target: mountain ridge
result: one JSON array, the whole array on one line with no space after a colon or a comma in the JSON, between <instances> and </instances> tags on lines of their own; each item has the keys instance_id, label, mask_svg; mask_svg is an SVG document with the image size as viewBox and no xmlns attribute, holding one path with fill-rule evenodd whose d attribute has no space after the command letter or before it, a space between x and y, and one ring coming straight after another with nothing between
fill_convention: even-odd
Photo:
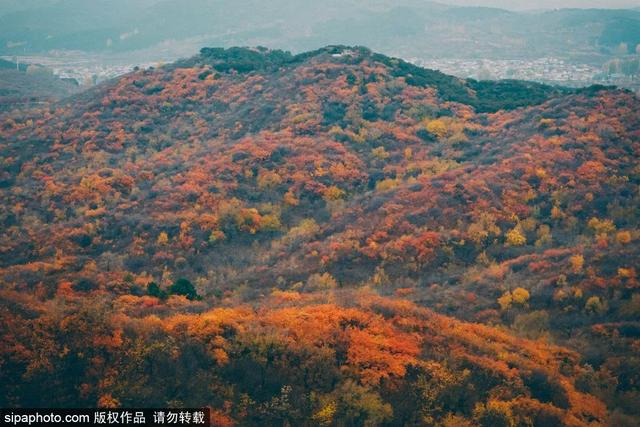
<instances>
[{"instance_id":1,"label":"mountain ridge","mask_svg":"<svg viewBox=\"0 0 640 427\"><path fill-rule=\"evenodd\" d=\"M483 8L468 8L420 2L382 3L378 7L355 2L334 2L321 8L309 2L292 9L283 1L270 9L257 2L247 1L231 3L221 1L193 0L188 4L173 1L136 3L134 8L128 3L113 9L129 12L124 20L100 6L62 2L39 11L29 10L1 16L4 30L0 35L3 54L42 53L55 49L75 49L96 52L126 52L150 48L166 41L190 44L190 39L195 38L202 44L234 46L264 44L286 48L300 52L338 42L349 44L365 44L395 56L428 58L432 57L501 58L540 57L545 52L559 52L564 57L587 52L596 58L607 57L624 42L632 52L639 40L633 25L640 17L636 12L615 10L599 11L571 9L538 13L521 13ZM446 24L456 24L464 30L458 35L450 33ZM493 42L481 33L488 27L492 29ZM491 47L498 38L504 47L499 51ZM573 36L565 38L567 27ZM64 21L67 26L54 25ZM418 45L407 40L419 40ZM284 22L289 23L288 29L283 27Z\"/></svg>"}]
</instances>

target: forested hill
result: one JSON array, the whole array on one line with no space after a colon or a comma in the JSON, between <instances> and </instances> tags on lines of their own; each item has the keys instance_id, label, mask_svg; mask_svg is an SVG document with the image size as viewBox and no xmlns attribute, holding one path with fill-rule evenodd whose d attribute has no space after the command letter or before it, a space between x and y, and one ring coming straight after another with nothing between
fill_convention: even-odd
<instances>
[{"instance_id":1,"label":"forested hill","mask_svg":"<svg viewBox=\"0 0 640 427\"><path fill-rule=\"evenodd\" d=\"M27 107L33 104L40 104L51 103L80 92L81 88L74 80L58 78L50 71L42 67L32 66L28 70L26 65L20 63L17 67L15 63L0 59L0 111L4 111Z\"/></svg>"},{"instance_id":2,"label":"forested hill","mask_svg":"<svg viewBox=\"0 0 640 427\"><path fill-rule=\"evenodd\" d=\"M517 81L485 82L462 80L355 47L336 46L298 55L258 48L204 49L199 56L160 68L136 71L57 104L0 116L0 282L0 335L0 406L212 406L218 425L437 425L634 425L638 419L640 360L637 355L640 306L637 275L640 166L640 100L631 93L602 87L576 91Z\"/></svg>"}]
</instances>

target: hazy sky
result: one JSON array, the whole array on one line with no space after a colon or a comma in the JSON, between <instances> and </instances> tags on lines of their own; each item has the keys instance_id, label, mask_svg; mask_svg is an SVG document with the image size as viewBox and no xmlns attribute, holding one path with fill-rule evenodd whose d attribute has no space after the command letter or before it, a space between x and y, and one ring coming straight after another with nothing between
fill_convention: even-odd
<instances>
[{"instance_id":1,"label":"hazy sky","mask_svg":"<svg viewBox=\"0 0 640 427\"><path fill-rule=\"evenodd\" d=\"M487 6L518 10L531 9L575 8L625 8L640 7L640 0L539 0L535 1L521 0L441 0L442 3L466 6L470 5L479 6Z\"/></svg>"}]
</instances>

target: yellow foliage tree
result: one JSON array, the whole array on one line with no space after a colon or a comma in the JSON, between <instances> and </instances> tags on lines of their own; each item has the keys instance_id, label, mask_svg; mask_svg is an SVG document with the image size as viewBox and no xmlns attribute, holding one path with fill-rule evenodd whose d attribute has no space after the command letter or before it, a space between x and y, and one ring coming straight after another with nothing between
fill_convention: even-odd
<instances>
[{"instance_id":1,"label":"yellow foliage tree","mask_svg":"<svg viewBox=\"0 0 640 427\"><path fill-rule=\"evenodd\" d=\"M516 226L515 228L509 231L506 235L506 241L507 245L512 246L521 246L526 244L526 238L522 232L520 227Z\"/></svg>"},{"instance_id":2,"label":"yellow foliage tree","mask_svg":"<svg viewBox=\"0 0 640 427\"><path fill-rule=\"evenodd\" d=\"M441 138L445 137L448 131L448 127L443 121L439 119L429 121L426 125L426 128L428 132L440 139Z\"/></svg>"},{"instance_id":3,"label":"yellow foliage tree","mask_svg":"<svg viewBox=\"0 0 640 427\"><path fill-rule=\"evenodd\" d=\"M277 231L281 229L282 225L279 216L275 214L269 214L262 217L260 223L260 230L265 231Z\"/></svg>"},{"instance_id":4,"label":"yellow foliage tree","mask_svg":"<svg viewBox=\"0 0 640 427\"><path fill-rule=\"evenodd\" d=\"M502 310L507 310L512 307L513 304L524 305L528 303L530 296L529 292L526 289L518 287L511 292L507 290L502 296L497 299L497 301L500 306Z\"/></svg>"},{"instance_id":5,"label":"yellow foliage tree","mask_svg":"<svg viewBox=\"0 0 640 427\"><path fill-rule=\"evenodd\" d=\"M496 218L492 214L483 212L480 215L478 219L468 227L467 231L468 237L477 244L481 244L483 242L491 235L498 236L502 230L496 225Z\"/></svg>"},{"instance_id":6,"label":"yellow foliage tree","mask_svg":"<svg viewBox=\"0 0 640 427\"><path fill-rule=\"evenodd\" d=\"M274 187L282 183L282 179L278 173L272 171L266 170L261 170L257 178L257 184L259 189L263 190Z\"/></svg>"},{"instance_id":7,"label":"yellow foliage tree","mask_svg":"<svg viewBox=\"0 0 640 427\"><path fill-rule=\"evenodd\" d=\"M399 185L400 181L398 179L388 178L383 180L376 183L376 190L379 191L387 191L395 188Z\"/></svg>"},{"instance_id":8,"label":"yellow foliage tree","mask_svg":"<svg viewBox=\"0 0 640 427\"><path fill-rule=\"evenodd\" d=\"M248 232L251 234L255 234L259 229L262 218L257 209L253 208L245 208L237 212L235 218L236 225L239 230Z\"/></svg>"},{"instance_id":9,"label":"yellow foliage tree","mask_svg":"<svg viewBox=\"0 0 640 427\"><path fill-rule=\"evenodd\" d=\"M507 290L502 296L497 299L498 304L499 304L501 309L503 310L507 310L511 307L513 300L511 293Z\"/></svg>"},{"instance_id":10,"label":"yellow foliage tree","mask_svg":"<svg viewBox=\"0 0 640 427\"><path fill-rule=\"evenodd\" d=\"M512 297L513 303L524 305L529 301L530 295L529 293L526 289L519 287L512 291Z\"/></svg>"},{"instance_id":11,"label":"yellow foliage tree","mask_svg":"<svg viewBox=\"0 0 640 427\"><path fill-rule=\"evenodd\" d=\"M584 264L584 257L581 255L575 255L571 257L570 258L570 262L572 270L576 274L581 272L583 268Z\"/></svg>"},{"instance_id":12,"label":"yellow foliage tree","mask_svg":"<svg viewBox=\"0 0 640 427\"><path fill-rule=\"evenodd\" d=\"M159 245L163 245L163 246L168 244L169 240L168 236L166 232L161 232L158 236L157 240L157 244Z\"/></svg>"},{"instance_id":13,"label":"yellow foliage tree","mask_svg":"<svg viewBox=\"0 0 640 427\"><path fill-rule=\"evenodd\" d=\"M335 401L330 401L321 409L312 416L313 421L317 423L317 425L322 426L329 426L333 425L334 417L337 410L337 406Z\"/></svg>"},{"instance_id":14,"label":"yellow foliage tree","mask_svg":"<svg viewBox=\"0 0 640 427\"><path fill-rule=\"evenodd\" d=\"M329 273L325 273L321 274L316 273L308 277L307 283L307 287L313 290L322 290L333 289L337 288L337 283L335 279Z\"/></svg>"},{"instance_id":15,"label":"yellow foliage tree","mask_svg":"<svg viewBox=\"0 0 640 427\"><path fill-rule=\"evenodd\" d=\"M324 197L326 201L332 201L339 200L343 198L345 194L345 192L339 188L335 186L332 186L327 188L324 192Z\"/></svg>"},{"instance_id":16,"label":"yellow foliage tree","mask_svg":"<svg viewBox=\"0 0 640 427\"><path fill-rule=\"evenodd\" d=\"M636 276L635 271L635 269L631 268L624 268L620 267L622 268L618 268L618 276L622 278L628 279L632 279Z\"/></svg>"},{"instance_id":17,"label":"yellow foliage tree","mask_svg":"<svg viewBox=\"0 0 640 427\"><path fill-rule=\"evenodd\" d=\"M588 223L588 227L597 235L606 235L611 233L615 231L616 227L614 223L610 220L601 220L595 217L590 219Z\"/></svg>"},{"instance_id":18,"label":"yellow foliage tree","mask_svg":"<svg viewBox=\"0 0 640 427\"><path fill-rule=\"evenodd\" d=\"M287 235L283 237L282 241L286 244L292 244L298 241L303 241L312 237L320 231L320 227L314 219L311 218L302 220L298 225L293 227L288 231Z\"/></svg>"},{"instance_id":19,"label":"yellow foliage tree","mask_svg":"<svg viewBox=\"0 0 640 427\"><path fill-rule=\"evenodd\" d=\"M372 150L372 154L377 158L381 160L383 160L389 157L389 154L382 145L379 147L375 148Z\"/></svg>"}]
</instances>

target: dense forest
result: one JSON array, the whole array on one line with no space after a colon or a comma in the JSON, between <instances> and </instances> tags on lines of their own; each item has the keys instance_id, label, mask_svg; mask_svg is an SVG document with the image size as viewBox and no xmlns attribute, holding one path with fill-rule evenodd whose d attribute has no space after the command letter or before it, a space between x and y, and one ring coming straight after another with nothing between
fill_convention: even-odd
<instances>
[{"instance_id":1,"label":"dense forest","mask_svg":"<svg viewBox=\"0 0 640 427\"><path fill-rule=\"evenodd\" d=\"M333 46L298 55L261 48L204 49L196 57L154 69L138 70L63 101L0 114L0 407L113 407L210 406L214 425L431 426L634 426L640 423L640 289L636 269L639 261L640 101L633 93L604 87L571 90L517 81L487 82L459 79L357 47Z\"/></svg>"}]
</instances>

